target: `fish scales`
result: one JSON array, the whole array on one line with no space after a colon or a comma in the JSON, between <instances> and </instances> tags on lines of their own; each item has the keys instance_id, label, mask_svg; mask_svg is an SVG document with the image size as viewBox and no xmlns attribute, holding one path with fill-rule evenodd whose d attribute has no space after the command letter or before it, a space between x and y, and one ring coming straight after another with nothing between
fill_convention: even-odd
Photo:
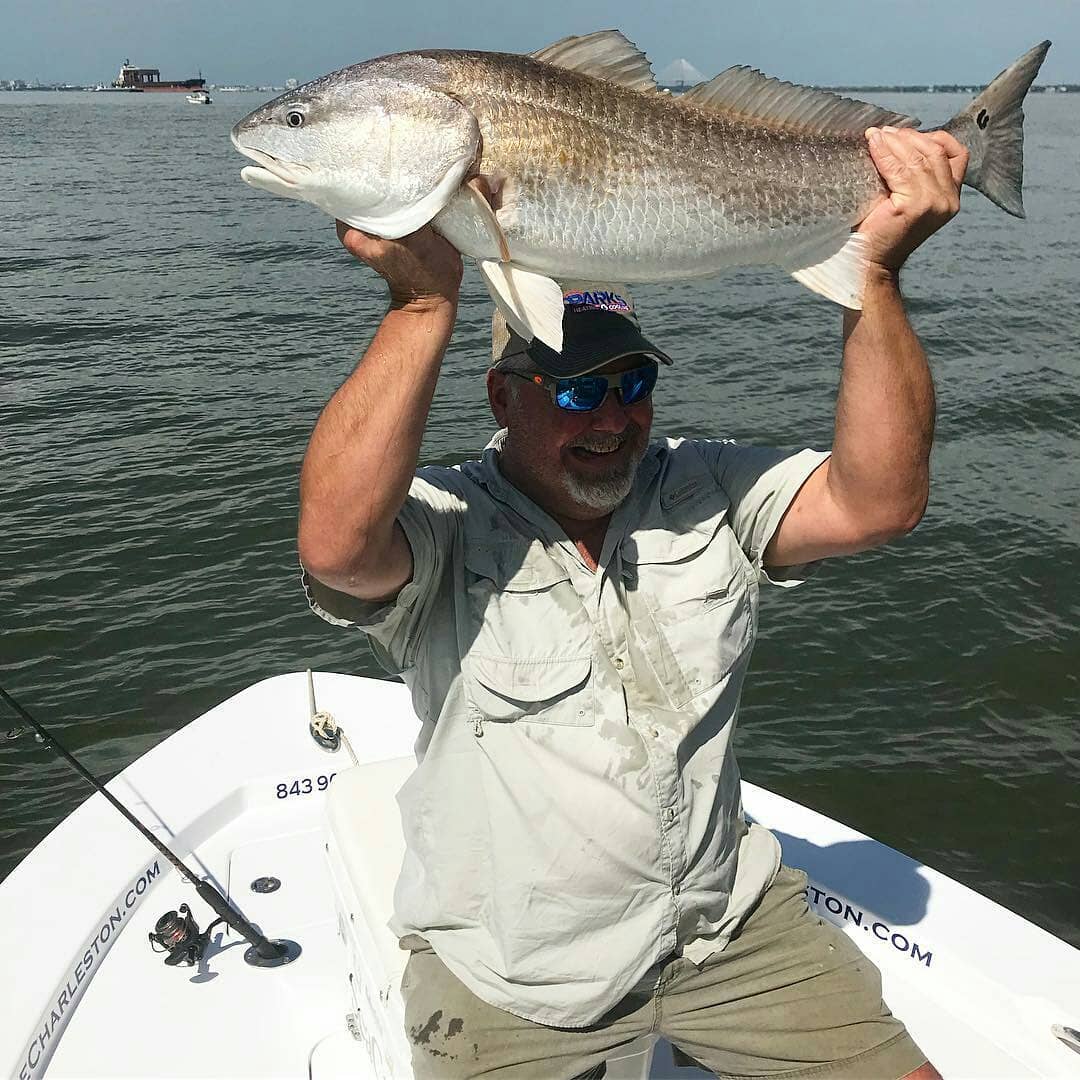
<instances>
[{"instance_id":1,"label":"fish scales","mask_svg":"<svg viewBox=\"0 0 1080 1080\"><path fill-rule=\"evenodd\" d=\"M808 135L756 125L655 92L638 92L516 55L434 51L418 54L437 63L442 80L434 85L457 98L478 118L484 142L479 172L509 178L513 214L499 217L514 254L536 270L580 277L608 276L630 281L709 275L722 266L783 255L804 234L856 223L885 190L860 137Z\"/></svg>"}]
</instances>

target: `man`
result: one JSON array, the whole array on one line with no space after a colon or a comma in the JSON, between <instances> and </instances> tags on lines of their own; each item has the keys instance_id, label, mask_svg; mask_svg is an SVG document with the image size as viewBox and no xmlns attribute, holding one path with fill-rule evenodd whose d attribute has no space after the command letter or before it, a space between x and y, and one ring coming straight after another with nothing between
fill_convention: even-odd
<instances>
[{"instance_id":1,"label":"man","mask_svg":"<svg viewBox=\"0 0 1080 1080\"><path fill-rule=\"evenodd\" d=\"M744 822L730 741L756 623L758 579L796 585L816 560L866 549L912 530L926 506L934 405L927 360L904 314L897 273L910 252L956 212L967 153L949 135L885 129L867 131L871 154L891 193L861 226L874 252L862 311L845 315L844 359L832 453L786 453L708 441L649 443L652 387L666 355L643 337L622 290L568 290L563 354L497 332L487 395L501 430L478 463L414 470L442 357L454 324L461 270L458 253L429 229L390 243L338 226L344 245L387 279L393 301L362 361L320 416L302 469L299 544L310 600L324 618L363 629L385 668L404 673L422 724L418 768L399 796L407 844L393 927L412 954L402 983L416 1076L575 1077L598 1074L616 1049L649 1030L665 1035L691 1059L722 1076L934 1077L938 1075L882 1001L878 973L843 934L808 913L804 876L781 866L772 834Z\"/></svg>"}]
</instances>

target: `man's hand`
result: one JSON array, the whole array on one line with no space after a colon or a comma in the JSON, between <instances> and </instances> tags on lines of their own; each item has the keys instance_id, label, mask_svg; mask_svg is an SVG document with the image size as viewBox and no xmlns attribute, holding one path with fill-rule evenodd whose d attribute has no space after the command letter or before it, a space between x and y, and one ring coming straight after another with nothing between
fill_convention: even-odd
<instances>
[{"instance_id":1,"label":"man's hand","mask_svg":"<svg viewBox=\"0 0 1080 1080\"><path fill-rule=\"evenodd\" d=\"M338 220L336 233L346 250L371 267L386 280L389 285L393 307L414 310L430 310L445 303L456 304L463 271L461 256L455 248L428 225L411 234L396 240L385 240L351 227Z\"/></svg>"},{"instance_id":2,"label":"man's hand","mask_svg":"<svg viewBox=\"0 0 1080 1080\"><path fill-rule=\"evenodd\" d=\"M968 151L951 135L943 131L923 132L885 127L868 129L866 133L870 154L890 193L860 224L859 229L871 242L870 262L894 274L915 249L956 214L960 204L960 187L968 162Z\"/></svg>"}]
</instances>

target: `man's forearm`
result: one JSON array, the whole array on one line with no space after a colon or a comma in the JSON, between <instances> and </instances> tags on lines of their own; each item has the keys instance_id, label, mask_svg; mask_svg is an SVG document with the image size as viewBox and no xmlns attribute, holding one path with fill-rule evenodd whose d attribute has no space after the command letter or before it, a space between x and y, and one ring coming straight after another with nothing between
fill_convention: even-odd
<instances>
[{"instance_id":1,"label":"man's forearm","mask_svg":"<svg viewBox=\"0 0 1080 1080\"><path fill-rule=\"evenodd\" d=\"M834 501L848 513L873 523L883 536L911 530L922 517L928 494L929 457L933 434L935 407L933 382L924 351L907 318L895 274L876 269L867 284L862 312L846 312L843 370L838 398L834 444L827 481Z\"/></svg>"},{"instance_id":2,"label":"man's forearm","mask_svg":"<svg viewBox=\"0 0 1080 1080\"><path fill-rule=\"evenodd\" d=\"M331 399L318 420L304 459L300 485L299 545L302 559L314 573L316 566L334 571L332 576L347 575L360 562L389 545L396 516L406 497L415 467L442 359L450 339L456 314L456 303L445 299L434 302L416 302L390 308L355 371Z\"/></svg>"}]
</instances>

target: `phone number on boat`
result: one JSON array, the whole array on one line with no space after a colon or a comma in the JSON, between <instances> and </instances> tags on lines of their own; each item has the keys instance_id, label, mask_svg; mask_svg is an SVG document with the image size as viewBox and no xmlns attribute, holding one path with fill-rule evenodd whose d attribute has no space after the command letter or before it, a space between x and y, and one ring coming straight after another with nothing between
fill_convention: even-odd
<instances>
[{"instance_id":1,"label":"phone number on boat","mask_svg":"<svg viewBox=\"0 0 1080 1080\"><path fill-rule=\"evenodd\" d=\"M276 799L283 799L293 796L306 795L317 791L322 792L326 791L337 772L326 775L294 779L290 782L283 781L276 784Z\"/></svg>"}]
</instances>

